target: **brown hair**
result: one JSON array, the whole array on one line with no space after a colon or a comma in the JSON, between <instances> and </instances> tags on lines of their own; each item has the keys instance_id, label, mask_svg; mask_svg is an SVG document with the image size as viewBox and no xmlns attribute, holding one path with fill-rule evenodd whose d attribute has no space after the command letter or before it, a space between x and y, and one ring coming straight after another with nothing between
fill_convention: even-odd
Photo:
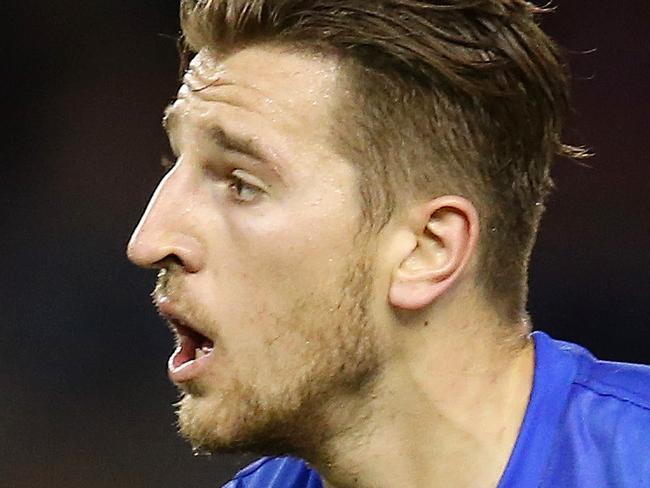
<instances>
[{"instance_id":1,"label":"brown hair","mask_svg":"<svg viewBox=\"0 0 650 488\"><path fill-rule=\"evenodd\" d=\"M523 313L527 292L527 266L547 194L553 185L548 172L555 155L582 156L582 150L561 144L560 136L568 104L568 76L556 46L539 28L534 17L546 10L521 0L181 0L181 19L186 49L195 52L204 47L226 50L266 41L335 55L345 70L346 96L341 97L335 116L340 123L335 133L338 150L358 167L360 193L369 230L379 231L404 200L425 199L448 193L464 195L476 204L481 219L480 268L478 278L485 291L511 320Z\"/></svg>"}]
</instances>

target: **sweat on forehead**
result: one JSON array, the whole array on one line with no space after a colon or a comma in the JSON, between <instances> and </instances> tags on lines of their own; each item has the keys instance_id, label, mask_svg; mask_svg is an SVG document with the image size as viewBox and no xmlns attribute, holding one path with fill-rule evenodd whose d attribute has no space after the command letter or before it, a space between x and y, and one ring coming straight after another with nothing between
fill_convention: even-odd
<instances>
[{"instance_id":1,"label":"sweat on forehead","mask_svg":"<svg viewBox=\"0 0 650 488\"><path fill-rule=\"evenodd\" d=\"M243 46L238 49L219 52L206 47L201 49L190 61L186 74L200 81L210 82L219 78L228 77L229 65L235 60L235 65L242 63L259 63L269 75L284 68L286 63L272 65L267 62L269 53L287 54L287 58L293 58L295 63L286 66L285 75L295 75L299 76L306 71L314 75L313 62L318 63L321 67L314 72L321 78L332 77L338 73L340 66L338 59L325 53L292 44L263 43L249 46ZM310 63L308 70L305 61Z\"/></svg>"},{"instance_id":2,"label":"sweat on forehead","mask_svg":"<svg viewBox=\"0 0 650 488\"><path fill-rule=\"evenodd\" d=\"M322 122L329 118L332 99L336 98L338 67L337 62L332 59L309 57L291 50L287 51L272 46L258 45L241 49L217 58L207 48L196 55L184 77L174 108L180 116L189 110L201 113L219 108L219 112L233 107L238 110L236 120L228 120L233 125L243 124L245 119L254 115L264 118L264 123L279 129L290 126L302 126L304 131L309 131L308 122L320 121L310 126L323 136L327 125ZM211 110L208 102L217 102ZM271 56L276 60L272 63L268 63Z\"/></svg>"}]
</instances>

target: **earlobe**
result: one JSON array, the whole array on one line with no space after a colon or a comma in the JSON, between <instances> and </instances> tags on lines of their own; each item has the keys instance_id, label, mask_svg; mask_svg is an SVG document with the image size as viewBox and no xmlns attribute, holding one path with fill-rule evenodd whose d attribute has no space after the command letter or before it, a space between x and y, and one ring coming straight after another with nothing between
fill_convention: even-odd
<instances>
[{"instance_id":1,"label":"earlobe","mask_svg":"<svg viewBox=\"0 0 650 488\"><path fill-rule=\"evenodd\" d=\"M389 293L390 303L396 307L409 310L416 310L427 306L447 291L458 279L474 252L478 235L478 215L473 205L466 199L456 196L444 196L430 202L415 213L421 216L414 219L415 224L414 228L416 244L403 259L393 275Z\"/></svg>"}]
</instances>

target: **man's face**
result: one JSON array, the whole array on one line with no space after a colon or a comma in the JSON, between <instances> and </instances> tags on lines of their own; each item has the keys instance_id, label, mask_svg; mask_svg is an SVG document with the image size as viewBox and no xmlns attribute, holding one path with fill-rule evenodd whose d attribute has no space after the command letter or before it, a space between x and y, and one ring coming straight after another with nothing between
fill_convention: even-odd
<instances>
[{"instance_id":1,"label":"man's face","mask_svg":"<svg viewBox=\"0 0 650 488\"><path fill-rule=\"evenodd\" d=\"M178 349L170 360L170 378L184 391L179 410L181 430L196 446L212 450L247 449L281 450L294 447L318 430L318 412L339 395L366 382L377 370L377 341L368 314L372 283L365 249L368 239L356 239L360 229L360 211L353 167L336 155L330 145L331 109L339 72L334 61L259 47L246 49L219 60L203 51L195 58L174 103L167 111L166 124L177 162L161 182L129 244L129 256L136 264L163 268L155 295L160 311L175 324Z\"/></svg>"}]
</instances>

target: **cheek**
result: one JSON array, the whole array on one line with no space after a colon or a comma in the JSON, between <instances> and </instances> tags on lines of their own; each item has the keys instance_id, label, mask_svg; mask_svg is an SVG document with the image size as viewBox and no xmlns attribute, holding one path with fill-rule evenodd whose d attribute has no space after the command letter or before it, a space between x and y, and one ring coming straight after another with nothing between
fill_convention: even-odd
<instances>
[{"instance_id":1,"label":"cheek","mask_svg":"<svg viewBox=\"0 0 650 488\"><path fill-rule=\"evenodd\" d=\"M276 340L279 326L296 307L302 304L308 308L315 302L330 302L342 293L342 278L347 271L346 264L354 251L352 239L356 232L356 216L340 190L326 191L320 187L298 201L269 202L256 207L233 207L217 221L213 221L214 236L210 248L210 287L212 298L205 296L210 302L219 327L227 327L230 334L239 336L243 347Z\"/></svg>"},{"instance_id":2,"label":"cheek","mask_svg":"<svg viewBox=\"0 0 650 488\"><path fill-rule=\"evenodd\" d=\"M346 272L345 259L349 253L343 253L330 242L319 241L324 246L316 246L316 240L309 242L290 232L267 234L260 238L255 252L246 252L247 246L236 246L231 259L220 267L222 273L214 275L211 287L216 298L212 300L212 313L217 316L217 323L227 351L238 356L238 361L245 359L254 363L273 360L273 351L278 351L278 357L282 357L285 352L303 348L306 322L323 322L328 320L327 312L340 301L343 290L343 277Z\"/></svg>"},{"instance_id":3,"label":"cheek","mask_svg":"<svg viewBox=\"0 0 650 488\"><path fill-rule=\"evenodd\" d=\"M342 268L341 262L354 251L352 239L356 231L356 222L349 209L341 206L341 202L331 201L316 196L287 208L277 208L266 213L228 221L229 250L227 254L233 257L228 275L237 276L238 280L255 288L265 287L269 290L292 292L297 287L300 291L305 283L316 281L322 283L332 277Z\"/></svg>"}]
</instances>

